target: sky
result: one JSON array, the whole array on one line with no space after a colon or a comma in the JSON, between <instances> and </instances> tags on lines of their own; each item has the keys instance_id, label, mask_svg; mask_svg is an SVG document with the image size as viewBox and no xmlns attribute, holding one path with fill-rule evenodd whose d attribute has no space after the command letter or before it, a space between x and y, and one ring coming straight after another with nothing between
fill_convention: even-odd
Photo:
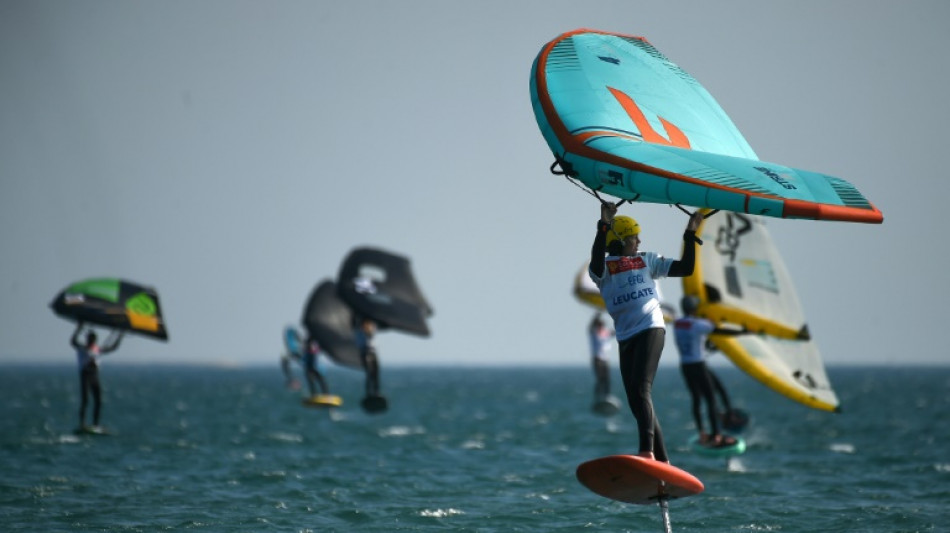
<instances>
[{"instance_id":1,"label":"sky","mask_svg":"<svg viewBox=\"0 0 950 533\"><path fill-rule=\"evenodd\" d=\"M69 283L89 277L121 277L157 288L171 339L166 343L128 335L114 358L128 363L275 364L282 350L281 330L299 321L305 300L316 283L334 277L342 259L354 246L376 246L410 257L419 284L435 310L429 339L388 331L377 339L382 364L541 365L588 364L585 329L592 313L571 296L573 278L588 254L600 208L596 200L548 171L553 158L538 129L528 94L531 63L543 45L561 33L583 27L644 36L710 91L763 160L839 176L855 184L885 215L882 225L771 219L766 222L794 280L812 333L827 364L947 364L943 322L948 296L943 210L950 184L943 172L950 118L946 89L950 84L950 3L942 1L561 1L185 1L3 1L0 13L0 362L74 362L68 342L74 324L55 316L47 305ZM677 256L687 216L667 205L637 204L619 210L641 222L644 249ZM678 302L679 282L664 281L664 296ZM676 364L676 349L668 341L662 364Z\"/></svg>"}]
</instances>

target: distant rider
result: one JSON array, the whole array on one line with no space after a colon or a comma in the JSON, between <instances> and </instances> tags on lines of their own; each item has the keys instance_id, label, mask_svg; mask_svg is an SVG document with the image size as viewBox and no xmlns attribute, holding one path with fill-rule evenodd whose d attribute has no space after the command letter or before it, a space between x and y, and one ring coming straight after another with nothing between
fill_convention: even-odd
<instances>
[{"instance_id":1,"label":"distant rider","mask_svg":"<svg viewBox=\"0 0 950 533\"><path fill-rule=\"evenodd\" d=\"M724 388L706 364L703 345L707 335L712 334L733 335L745 333L741 330L717 329L712 321L696 316L700 300L695 296L689 295L682 298L681 305L684 316L675 320L673 325L675 342L680 354L680 369L691 397L692 411L701 444L712 447L730 446L737 442L733 437L720 433L719 413L713 389L718 387L725 404L726 412L732 411ZM705 433L701 415L701 403L705 401L711 433Z\"/></svg>"},{"instance_id":2,"label":"distant rider","mask_svg":"<svg viewBox=\"0 0 950 533\"><path fill-rule=\"evenodd\" d=\"M107 340L105 346L101 347L97 344L97 335L91 328L86 335L85 344L79 343L79 336L84 327L84 323L80 321L77 326L71 338L71 344L76 351L80 374L81 398L79 416L80 428L85 428L85 414L88 396L91 392L93 399L93 424L95 428L99 426L101 408L101 388L98 370L97 358L114 351L118 348L124 333L113 330Z\"/></svg>"},{"instance_id":3,"label":"distant rider","mask_svg":"<svg viewBox=\"0 0 950 533\"><path fill-rule=\"evenodd\" d=\"M292 326L288 326L284 332L284 336L285 352L281 355L280 362L281 368L285 378L285 385L289 388L295 390L300 387L300 383L294 376L291 367L291 361L295 361L302 364L302 355L300 352L300 346L299 335L296 330Z\"/></svg>"},{"instance_id":4,"label":"distant rider","mask_svg":"<svg viewBox=\"0 0 950 533\"><path fill-rule=\"evenodd\" d=\"M317 361L320 351L319 345L315 339L308 337L304 347L304 368L308 386L311 396L317 396L315 382L318 382L322 394L329 394L329 388L322 374L318 369Z\"/></svg>"},{"instance_id":5,"label":"distant rider","mask_svg":"<svg viewBox=\"0 0 950 533\"><path fill-rule=\"evenodd\" d=\"M588 337L591 355L591 361L595 379L595 388L594 393L595 401L604 401L610 394L610 380L609 365L607 359L607 353L610 348L614 333L606 324L600 313L595 314L588 327Z\"/></svg>"},{"instance_id":6,"label":"distant rider","mask_svg":"<svg viewBox=\"0 0 950 533\"><path fill-rule=\"evenodd\" d=\"M367 318L356 317L354 332L357 346L359 350L361 361L366 375L365 388L366 397L375 397L379 396L379 364L374 342L374 338L377 327L375 322Z\"/></svg>"}]
</instances>

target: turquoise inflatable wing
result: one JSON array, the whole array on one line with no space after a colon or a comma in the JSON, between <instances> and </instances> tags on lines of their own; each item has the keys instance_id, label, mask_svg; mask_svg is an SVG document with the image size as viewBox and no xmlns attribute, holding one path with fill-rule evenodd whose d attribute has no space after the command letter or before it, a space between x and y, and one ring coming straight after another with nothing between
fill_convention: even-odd
<instances>
[{"instance_id":1,"label":"turquoise inflatable wing","mask_svg":"<svg viewBox=\"0 0 950 533\"><path fill-rule=\"evenodd\" d=\"M561 35L544 46L532 65L531 86L532 104L540 130L564 172L589 188L631 201L686 205L785 218L881 223L884 215L850 183L837 177L761 161L713 97L690 75L670 61L643 38L582 29Z\"/></svg>"}]
</instances>

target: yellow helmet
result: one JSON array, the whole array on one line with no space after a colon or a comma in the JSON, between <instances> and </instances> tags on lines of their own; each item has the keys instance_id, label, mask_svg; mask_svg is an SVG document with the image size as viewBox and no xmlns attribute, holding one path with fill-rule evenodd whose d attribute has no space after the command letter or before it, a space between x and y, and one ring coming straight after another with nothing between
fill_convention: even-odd
<instances>
[{"instance_id":1,"label":"yellow helmet","mask_svg":"<svg viewBox=\"0 0 950 533\"><path fill-rule=\"evenodd\" d=\"M632 235L639 235L640 231L640 226L633 218L626 216L615 216L610 229L607 233L607 243L608 245L617 240L623 240Z\"/></svg>"}]
</instances>

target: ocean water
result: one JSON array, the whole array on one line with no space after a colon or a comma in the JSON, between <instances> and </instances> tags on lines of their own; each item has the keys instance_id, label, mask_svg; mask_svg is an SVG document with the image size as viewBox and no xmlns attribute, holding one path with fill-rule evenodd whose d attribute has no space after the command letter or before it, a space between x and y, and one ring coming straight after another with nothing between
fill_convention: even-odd
<instances>
[{"instance_id":1,"label":"ocean water","mask_svg":"<svg viewBox=\"0 0 950 533\"><path fill-rule=\"evenodd\" d=\"M382 385L391 407L384 415L367 415L359 409L361 374L344 369L330 368L331 387L345 399L343 407L334 411L302 407L299 392L285 389L278 367L239 369L123 366L113 363L100 370L105 391L102 423L115 433L110 436L76 436L78 375L72 366L0 366L0 388L4 397L0 427L0 531L265 531L328 532L450 531L477 532L663 531L659 508L616 503L587 491L573 476L577 464L594 457L636 451L636 424L628 411L606 418L590 412L593 379L588 368L383 368ZM828 372L843 403L840 415L814 411L785 400L731 368L716 369L737 403L753 417L744 434L749 446L746 454L729 460L698 457L684 446L692 432L686 392L676 367L660 367L653 394L674 463L698 476L707 486L703 494L670 502L672 531L863 531L886 532L950 531L950 368L831 367Z\"/></svg>"}]
</instances>

